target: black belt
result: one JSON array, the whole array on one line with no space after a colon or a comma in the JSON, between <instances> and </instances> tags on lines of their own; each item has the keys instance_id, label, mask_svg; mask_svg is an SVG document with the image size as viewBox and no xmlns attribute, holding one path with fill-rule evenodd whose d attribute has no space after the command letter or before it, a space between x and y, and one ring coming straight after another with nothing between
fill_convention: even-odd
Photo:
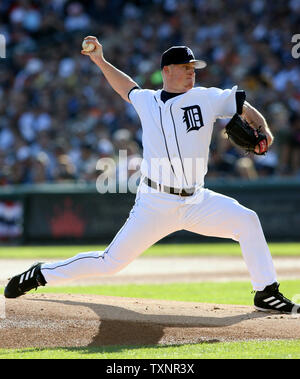
<instances>
[{"instance_id":1,"label":"black belt","mask_svg":"<svg viewBox=\"0 0 300 379\"><path fill-rule=\"evenodd\" d=\"M182 196L191 196L194 194L195 190L195 188L185 189L187 190L181 189L179 189L162 185L153 181L150 179L146 177L144 179L144 183L150 187L159 191L165 192L170 194Z\"/></svg>"}]
</instances>

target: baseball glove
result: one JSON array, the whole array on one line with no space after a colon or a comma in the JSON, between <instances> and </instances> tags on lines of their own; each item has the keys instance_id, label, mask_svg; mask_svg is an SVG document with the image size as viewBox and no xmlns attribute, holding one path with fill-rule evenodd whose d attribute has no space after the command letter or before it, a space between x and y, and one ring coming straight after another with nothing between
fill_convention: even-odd
<instances>
[{"instance_id":1,"label":"baseball glove","mask_svg":"<svg viewBox=\"0 0 300 379\"><path fill-rule=\"evenodd\" d=\"M229 138L233 144L247 151L248 152L252 152L257 155L263 155L267 153L268 147L267 139L265 134L260 131L260 128L256 129L250 126L248 122L236 113L224 128ZM257 146L258 151L254 151Z\"/></svg>"}]
</instances>

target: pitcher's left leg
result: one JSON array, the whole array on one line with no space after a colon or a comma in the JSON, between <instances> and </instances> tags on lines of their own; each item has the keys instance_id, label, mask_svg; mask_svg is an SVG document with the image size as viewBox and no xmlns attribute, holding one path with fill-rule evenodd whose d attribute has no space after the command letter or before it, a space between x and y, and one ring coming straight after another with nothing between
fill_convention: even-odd
<instances>
[{"instance_id":1,"label":"pitcher's left leg","mask_svg":"<svg viewBox=\"0 0 300 379\"><path fill-rule=\"evenodd\" d=\"M277 281L274 267L271 255L257 214L253 211L241 205L235 200L231 198L207 189L202 189L198 195L200 200L191 204L187 204L185 215L185 229L202 235L233 239L239 242L243 256L249 272L254 290L262 290L267 286Z\"/></svg>"}]
</instances>

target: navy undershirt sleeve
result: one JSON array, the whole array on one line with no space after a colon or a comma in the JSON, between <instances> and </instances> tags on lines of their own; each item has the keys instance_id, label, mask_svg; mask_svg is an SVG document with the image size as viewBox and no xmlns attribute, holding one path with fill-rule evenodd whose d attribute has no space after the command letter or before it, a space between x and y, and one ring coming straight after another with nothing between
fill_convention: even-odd
<instances>
[{"instance_id":1,"label":"navy undershirt sleeve","mask_svg":"<svg viewBox=\"0 0 300 379\"><path fill-rule=\"evenodd\" d=\"M236 102L237 112L238 114L242 114L243 110L243 105L245 101L246 97L245 91L243 90L237 90L236 93Z\"/></svg>"}]
</instances>

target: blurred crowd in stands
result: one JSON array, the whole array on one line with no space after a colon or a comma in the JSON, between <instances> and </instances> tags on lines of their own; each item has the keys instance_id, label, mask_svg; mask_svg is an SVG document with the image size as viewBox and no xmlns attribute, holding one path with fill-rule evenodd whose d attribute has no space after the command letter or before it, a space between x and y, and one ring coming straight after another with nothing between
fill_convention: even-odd
<instances>
[{"instance_id":1,"label":"blurred crowd in stands","mask_svg":"<svg viewBox=\"0 0 300 379\"><path fill-rule=\"evenodd\" d=\"M112 157L118 163L119 150L126 149L129 160L142 154L140 122L132 106L121 99L109 86L98 68L87 57L80 54L82 39L88 35L96 35L103 45L105 55L110 62L131 76L144 88L162 88L159 66L161 53L172 45L189 45L197 57L208 62L207 68L197 71L196 84L207 87L230 88L236 84L246 91L247 98L266 118L275 136L275 141L267 155L262 157L247 155L232 146L224 134L224 120L217 121L211 145L208 178L253 178L269 176L300 177L300 60L292 56L292 36L300 33L300 0L137 0L133 1L113 0L70 1L66 0L0 0L0 33L6 39L6 59L0 59L0 185L67 181L94 182L100 173L95 167L99 158Z\"/></svg>"}]
</instances>

